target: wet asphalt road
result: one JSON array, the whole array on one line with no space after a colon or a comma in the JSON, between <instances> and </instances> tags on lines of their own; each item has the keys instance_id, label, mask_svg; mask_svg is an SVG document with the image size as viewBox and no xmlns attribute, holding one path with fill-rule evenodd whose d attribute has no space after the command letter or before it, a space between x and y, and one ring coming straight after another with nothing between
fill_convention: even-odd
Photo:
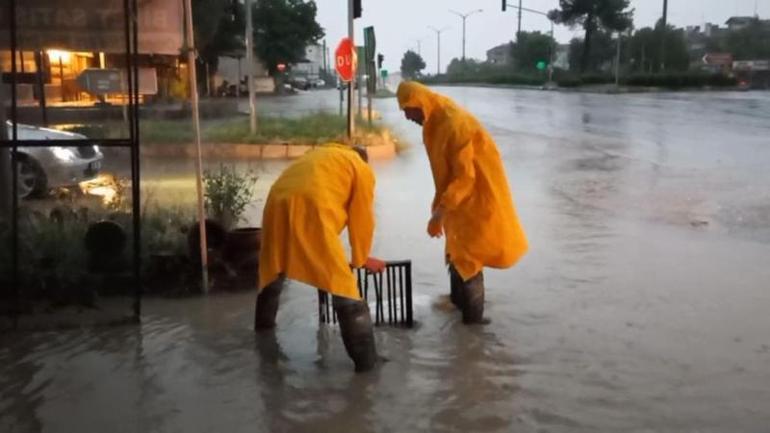
<instances>
[{"instance_id":1,"label":"wet asphalt road","mask_svg":"<svg viewBox=\"0 0 770 433\"><path fill-rule=\"evenodd\" d=\"M430 240L425 233L433 187L418 128L402 119L393 100L376 101L385 121L413 146L396 160L378 163L376 256L414 261L416 330L378 329L378 349L391 360L373 374L354 375L335 328L318 328L313 290L294 284L284 294L275 337L255 337L250 329L254 294L218 295L205 299L145 300L142 326L0 337L0 431L17 432L211 432L396 431L467 432L765 432L770 424L770 267L770 93L693 93L614 96L499 89L440 88L475 113L495 137L503 157L519 213L531 242L531 252L513 269L487 272L487 314L494 322L486 327L463 327L458 314L447 306L448 281L443 265L441 241ZM192 197L191 162L145 161L145 175L158 196ZM259 172L259 190L264 193L284 162L239 162ZM337 94L316 92L278 101L285 106L320 107ZM260 223L261 202L257 199L247 215L253 225Z\"/></svg>"}]
</instances>

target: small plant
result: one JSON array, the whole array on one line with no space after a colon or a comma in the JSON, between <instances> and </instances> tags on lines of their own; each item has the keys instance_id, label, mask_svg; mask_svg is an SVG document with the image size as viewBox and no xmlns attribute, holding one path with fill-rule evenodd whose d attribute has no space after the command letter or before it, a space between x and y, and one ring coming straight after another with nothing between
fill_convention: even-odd
<instances>
[{"instance_id":1,"label":"small plant","mask_svg":"<svg viewBox=\"0 0 770 433\"><path fill-rule=\"evenodd\" d=\"M246 207L251 202L254 192L254 187L258 178L250 171L245 174L239 174L234 167L220 164L219 170L214 172L208 170L204 172L205 196L205 204L208 213L211 218L221 223L225 228L230 229L241 220Z\"/></svg>"}]
</instances>

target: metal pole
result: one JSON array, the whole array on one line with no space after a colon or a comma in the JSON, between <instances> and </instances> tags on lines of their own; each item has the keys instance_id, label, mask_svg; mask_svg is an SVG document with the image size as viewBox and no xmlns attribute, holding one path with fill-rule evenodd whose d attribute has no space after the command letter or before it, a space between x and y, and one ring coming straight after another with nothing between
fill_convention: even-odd
<instances>
[{"instance_id":1,"label":"metal pole","mask_svg":"<svg viewBox=\"0 0 770 433\"><path fill-rule=\"evenodd\" d=\"M522 15L522 0L519 0L518 13L518 19L517 38L517 42L519 42L521 33Z\"/></svg>"},{"instance_id":2,"label":"metal pole","mask_svg":"<svg viewBox=\"0 0 770 433\"><path fill-rule=\"evenodd\" d=\"M618 32L617 51L616 55L615 68L615 82L617 88L619 85L619 70L621 51L621 34L622 33Z\"/></svg>"},{"instance_id":3,"label":"metal pole","mask_svg":"<svg viewBox=\"0 0 770 433\"><path fill-rule=\"evenodd\" d=\"M462 59L464 63L466 59L466 22L467 16L463 16L462 18L463 24L463 28L462 49Z\"/></svg>"},{"instance_id":4,"label":"metal pole","mask_svg":"<svg viewBox=\"0 0 770 433\"><path fill-rule=\"evenodd\" d=\"M206 90L206 95L207 97L211 97L211 88L210 83L211 85L210 68L208 62L204 62L205 70Z\"/></svg>"},{"instance_id":5,"label":"metal pole","mask_svg":"<svg viewBox=\"0 0 770 433\"><path fill-rule=\"evenodd\" d=\"M0 148L0 221L9 221L11 217L12 196L13 192L11 188L12 181L11 176L12 165L10 156L11 153L8 148L4 146ZM9 136L6 123L5 94L4 90L5 86L0 86L0 138L5 139ZM0 70L0 83L1 81L3 74ZM0 296L4 293L0 292Z\"/></svg>"},{"instance_id":6,"label":"metal pole","mask_svg":"<svg viewBox=\"0 0 770 433\"><path fill-rule=\"evenodd\" d=\"M17 82L18 76L16 71L17 33L17 12L15 0L10 0L10 43L12 80L11 85L11 116L12 124L10 137L12 141L12 146L10 150L11 172L11 212L10 216L11 224L11 244L10 248L12 255L11 265L12 269L12 285L14 326L16 326L20 296L19 277L19 218L18 173L17 169L18 159L18 117Z\"/></svg>"},{"instance_id":7,"label":"metal pole","mask_svg":"<svg viewBox=\"0 0 770 433\"><path fill-rule=\"evenodd\" d=\"M252 7L252 0L245 0L246 14L246 33L245 38L247 70L247 82L249 102L250 124L250 133L255 134L258 128L256 106L254 82L254 53L253 30Z\"/></svg>"},{"instance_id":8,"label":"metal pole","mask_svg":"<svg viewBox=\"0 0 770 433\"><path fill-rule=\"evenodd\" d=\"M371 126L373 121L372 116L372 99L373 95L370 91L368 84L367 86L367 100L368 118L368 122L369 126ZM372 77L368 77L368 80L372 80Z\"/></svg>"},{"instance_id":9,"label":"metal pole","mask_svg":"<svg viewBox=\"0 0 770 433\"><path fill-rule=\"evenodd\" d=\"M36 84L38 88L39 98L39 103L40 105L43 123L43 126L48 126L48 121L45 88L43 73L42 68L43 70L42 51L35 51L36 75Z\"/></svg>"},{"instance_id":10,"label":"metal pole","mask_svg":"<svg viewBox=\"0 0 770 433\"><path fill-rule=\"evenodd\" d=\"M357 109L359 118L363 119L363 87L365 87L365 80L359 78L363 78L363 75L359 76L358 74L355 74L357 86L357 92L358 100Z\"/></svg>"},{"instance_id":11,"label":"metal pole","mask_svg":"<svg viewBox=\"0 0 770 433\"><path fill-rule=\"evenodd\" d=\"M554 34L554 21L549 19L550 23L551 48L549 64L549 80L548 78L549 83L553 82L554 63L555 59L556 44Z\"/></svg>"},{"instance_id":12,"label":"metal pole","mask_svg":"<svg viewBox=\"0 0 770 433\"><path fill-rule=\"evenodd\" d=\"M237 67L237 76L235 84L236 88L236 93L235 97L238 104L240 107L241 97L240 88L240 84L242 77L242 57L240 56L236 58L238 59Z\"/></svg>"},{"instance_id":13,"label":"metal pole","mask_svg":"<svg viewBox=\"0 0 770 433\"><path fill-rule=\"evenodd\" d=\"M441 31L440 31L438 32L437 33L437 45L438 49L437 58L437 75L440 75L441 63L441 46L440 39Z\"/></svg>"},{"instance_id":14,"label":"metal pole","mask_svg":"<svg viewBox=\"0 0 770 433\"><path fill-rule=\"evenodd\" d=\"M324 76L326 77L328 74L327 56L327 52L326 39L324 39L323 42L323 49L322 53L323 59L323 64Z\"/></svg>"},{"instance_id":15,"label":"metal pole","mask_svg":"<svg viewBox=\"0 0 770 433\"><path fill-rule=\"evenodd\" d=\"M355 131L354 107L353 105L354 93L353 95L356 79L356 75L354 72L352 79L348 85L348 139L352 142ZM354 0L348 0L348 36L352 43L354 51L356 49L354 34L354 18L353 16Z\"/></svg>"},{"instance_id":16,"label":"metal pole","mask_svg":"<svg viewBox=\"0 0 770 433\"><path fill-rule=\"evenodd\" d=\"M197 203L198 207L197 211L199 223L202 282L202 289L204 293L208 293L208 263L206 229L206 221L204 207L203 177L200 122L199 115L199 103L197 85L197 80L195 64L196 60L196 52L194 44L194 38L191 0L185 0L186 14L186 40L190 91L193 127L195 136L196 154L196 181Z\"/></svg>"},{"instance_id":17,"label":"metal pole","mask_svg":"<svg viewBox=\"0 0 770 433\"><path fill-rule=\"evenodd\" d=\"M664 72L666 67L665 56L666 50L665 43L666 45L665 39L667 27L667 18L668 4L668 0L664 0L663 5L662 27L661 30L661 60L660 58L661 64L661 72Z\"/></svg>"}]
</instances>

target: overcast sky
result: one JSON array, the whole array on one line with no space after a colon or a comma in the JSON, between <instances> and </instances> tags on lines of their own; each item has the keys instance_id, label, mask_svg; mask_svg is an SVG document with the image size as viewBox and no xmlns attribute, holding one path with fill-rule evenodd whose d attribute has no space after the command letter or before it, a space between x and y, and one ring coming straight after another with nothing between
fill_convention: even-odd
<instances>
[{"instance_id":1,"label":"overcast sky","mask_svg":"<svg viewBox=\"0 0 770 433\"><path fill-rule=\"evenodd\" d=\"M356 20L356 32L357 44L363 40L362 27L374 25L377 38L377 51L385 55L385 68L395 71L399 70L401 57L407 49L417 50L417 39L421 40L421 53L427 64L429 73L435 73L437 58L437 36L428 26L439 28L449 27L441 36L441 60L442 71L453 57L460 57L462 52L462 20L449 12L450 8L462 13L481 8L485 11L467 19L467 57L486 59L486 49L511 40L516 32L517 12L510 8L504 14L501 10L501 0L363 0L363 18ZM701 25L705 22L723 24L731 15L754 15L755 6L760 17L770 18L770 0L669 0L669 21L678 26ZM337 42L347 34L347 0L317 0L319 21L326 31L326 39L332 56ZM662 13L662 0L631 0L631 6L635 9L634 20L636 28L653 25ZM546 17L525 13L522 19L522 29L528 31L549 31L549 23ZM545 11L558 7L558 0L523 0L524 7ZM567 42L580 30L559 26L556 30L556 37L561 42ZM510 4L518 0L508 0Z\"/></svg>"}]
</instances>

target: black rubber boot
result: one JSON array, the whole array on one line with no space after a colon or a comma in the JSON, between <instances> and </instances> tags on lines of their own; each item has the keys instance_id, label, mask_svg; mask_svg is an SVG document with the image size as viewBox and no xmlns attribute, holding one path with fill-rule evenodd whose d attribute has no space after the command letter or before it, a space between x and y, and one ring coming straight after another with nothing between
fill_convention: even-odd
<instances>
[{"instance_id":1,"label":"black rubber boot","mask_svg":"<svg viewBox=\"0 0 770 433\"><path fill-rule=\"evenodd\" d=\"M339 323L344 345L349 356L354 362L356 372L365 372L374 368L378 360L375 344L372 322L368 306L365 302L352 300L335 296L333 302L334 307Z\"/></svg>"},{"instance_id":2,"label":"black rubber boot","mask_svg":"<svg viewBox=\"0 0 770 433\"><path fill-rule=\"evenodd\" d=\"M463 283L463 288L462 292L463 304L462 310L463 316L463 322L466 324L483 324L490 323L483 318L484 308L484 280L483 275L480 271L477 275L468 280Z\"/></svg>"},{"instance_id":3,"label":"black rubber boot","mask_svg":"<svg viewBox=\"0 0 770 433\"><path fill-rule=\"evenodd\" d=\"M279 305L280 296L283 286L283 279L278 279L262 289L256 300L254 326L255 331L262 330L271 329L276 326L276 318Z\"/></svg>"},{"instance_id":4,"label":"black rubber boot","mask_svg":"<svg viewBox=\"0 0 770 433\"><path fill-rule=\"evenodd\" d=\"M463 287L464 283L461 277L454 267L450 263L449 268L450 280L450 300L459 310L463 310Z\"/></svg>"}]
</instances>

